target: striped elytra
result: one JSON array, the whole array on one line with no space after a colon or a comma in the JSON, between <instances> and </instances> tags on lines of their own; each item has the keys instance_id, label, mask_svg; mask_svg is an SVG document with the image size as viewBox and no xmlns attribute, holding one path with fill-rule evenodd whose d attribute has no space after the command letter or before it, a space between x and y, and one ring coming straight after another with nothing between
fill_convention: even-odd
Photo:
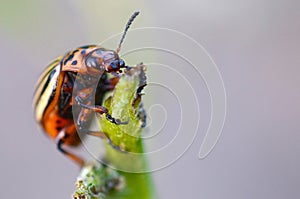
<instances>
[{"instance_id":1,"label":"striped elytra","mask_svg":"<svg viewBox=\"0 0 300 199\"><path fill-rule=\"evenodd\" d=\"M55 92L57 81L60 71L60 62L61 58L58 58L51 63L41 75L36 86L34 99L33 104L35 115L36 120L39 122L41 121L43 114L45 110L51 101L51 97Z\"/></svg>"}]
</instances>

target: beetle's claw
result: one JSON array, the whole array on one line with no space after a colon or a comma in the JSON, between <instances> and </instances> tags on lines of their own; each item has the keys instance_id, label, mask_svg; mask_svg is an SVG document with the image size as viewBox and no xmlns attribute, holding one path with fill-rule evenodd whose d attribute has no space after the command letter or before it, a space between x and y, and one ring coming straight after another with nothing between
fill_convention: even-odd
<instances>
[{"instance_id":1,"label":"beetle's claw","mask_svg":"<svg viewBox=\"0 0 300 199\"><path fill-rule=\"evenodd\" d=\"M117 125L124 125L128 124L128 121L124 122L120 122L122 121L120 119L116 119L111 116L112 115L106 114L106 119L111 122Z\"/></svg>"},{"instance_id":2,"label":"beetle's claw","mask_svg":"<svg viewBox=\"0 0 300 199\"><path fill-rule=\"evenodd\" d=\"M118 119L116 119L116 124L119 125L127 125L129 122L128 121L124 122L122 122Z\"/></svg>"}]
</instances>

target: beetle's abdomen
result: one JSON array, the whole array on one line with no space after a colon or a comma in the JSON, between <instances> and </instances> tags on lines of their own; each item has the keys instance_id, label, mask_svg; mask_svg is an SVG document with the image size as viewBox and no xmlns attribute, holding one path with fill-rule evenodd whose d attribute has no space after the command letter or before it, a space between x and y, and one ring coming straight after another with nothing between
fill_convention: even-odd
<instances>
[{"instance_id":1,"label":"beetle's abdomen","mask_svg":"<svg viewBox=\"0 0 300 199\"><path fill-rule=\"evenodd\" d=\"M53 110L46 113L41 123L45 131L53 140L55 140L60 132L60 131L65 130L66 132L67 138L66 136L65 144L69 145L74 146L78 145L80 142L79 136L78 136L75 124L74 125L73 119L67 119L60 117L57 111Z\"/></svg>"}]
</instances>

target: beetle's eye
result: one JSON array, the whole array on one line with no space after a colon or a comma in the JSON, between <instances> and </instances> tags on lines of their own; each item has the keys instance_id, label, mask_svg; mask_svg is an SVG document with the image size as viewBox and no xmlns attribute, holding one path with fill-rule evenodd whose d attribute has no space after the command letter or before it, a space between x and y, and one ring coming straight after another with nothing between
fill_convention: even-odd
<instances>
[{"instance_id":1,"label":"beetle's eye","mask_svg":"<svg viewBox=\"0 0 300 199\"><path fill-rule=\"evenodd\" d=\"M124 68L125 66L125 62L123 60L119 60L119 67Z\"/></svg>"},{"instance_id":2,"label":"beetle's eye","mask_svg":"<svg viewBox=\"0 0 300 199\"><path fill-rule=\"evenodd\" d=\"M119 62L113 61L110 65L112 69L118 69L119 67L117 63Z\"/></svg>"},{"instance_id":3,"label":"beetle's eye","mask_svg":"<svg viewBox=\"0 0 300 199\"><path fill-rule=\"evenodd\" d=\"M86 65L87 67L91 67L98 68L99 65L96 58L92 57L88 57L86 61Z\"/></svg>"}]
</instances>

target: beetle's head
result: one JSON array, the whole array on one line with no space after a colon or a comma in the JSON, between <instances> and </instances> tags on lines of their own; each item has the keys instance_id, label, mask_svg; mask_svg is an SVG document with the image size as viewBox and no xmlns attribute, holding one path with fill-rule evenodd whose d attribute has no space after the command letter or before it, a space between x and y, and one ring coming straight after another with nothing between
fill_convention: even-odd
<instances>
[{"instance_id":1,"label":"beetle's head","mask_svg":"<svg viewBox=\"0 0 300 199\"><path fill-rule=\"evenodd\" d=\"M123 42L127 32L131 24L136 17L139 13L138 11L134 12L127 23L124 31L116 51L110 50L103 48L99 47L91 51L86 55L84 60L88 73L94 75L99 73L100 72L109 72L107 73L116 72L121 72L121 68L126 68L125 63L122 59L120 59L118 54L121 50L121 46Z\"/></svg>"},{"instance_id":2,"label":"beetle's head","mask_svg":"<svg viewBox=\"0 0 300 199\"><path fill-rule=\"evenodd\" d=\"M89 71L94 72L92 71L111 72L116 72L120 71L121 68L125 68L125 62L121 59L120 59L118 55L115 51L109 50L102 48L98 48L88 54L85 60L85 63L88 70Z\"/></svg>"}]
</instances>

